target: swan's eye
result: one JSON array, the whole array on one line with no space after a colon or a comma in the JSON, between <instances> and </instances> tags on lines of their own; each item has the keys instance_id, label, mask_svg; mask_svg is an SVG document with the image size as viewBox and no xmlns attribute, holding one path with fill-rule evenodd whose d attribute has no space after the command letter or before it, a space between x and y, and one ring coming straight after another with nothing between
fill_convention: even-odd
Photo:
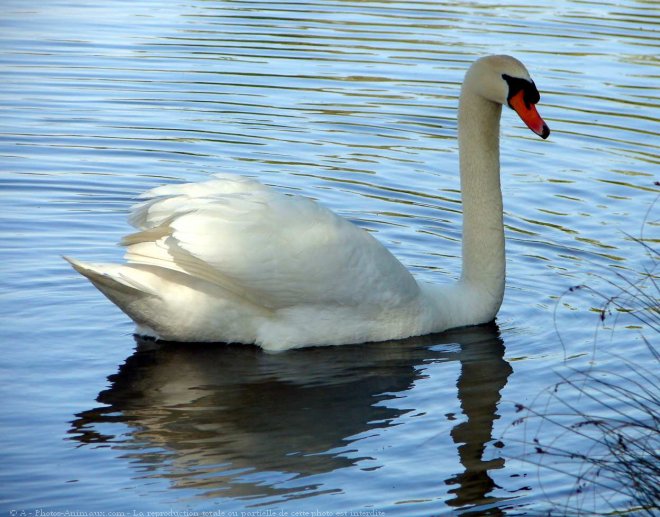
<instances>
[{"instance_id":1,"label":"swan's eye","mask_svg":"<svg viewBox=\"0 0 660 517\"><path fill-rule=\"evenodd\" d=\"M540 99L540 95L533 81L525 79L513 77L503 73L502 78L507 82L509 89L507 100L511 108L510 100L521 91L523 91L524 100L527 107L529 110L530 105L537 104Z\"/></svg>"}]
</instances>

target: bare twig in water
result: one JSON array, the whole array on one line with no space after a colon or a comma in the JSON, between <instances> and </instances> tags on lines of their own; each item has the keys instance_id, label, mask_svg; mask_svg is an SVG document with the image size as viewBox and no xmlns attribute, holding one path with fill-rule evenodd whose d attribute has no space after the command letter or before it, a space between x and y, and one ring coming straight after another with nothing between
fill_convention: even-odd
<instances>
[{"instance_id":1,"label":"bare twig in water","mask_svg":"<svg viewBox=\"0 0 660 517\"><path fill-rule=\"evenodd\" d=\"M572 296L577 292L585 292L597 300L598 327L607 323L619 326L622 318L635 322L634 328L625 328L634 338L642 338L649 353L647 358L629 358L605 349L594 339L594 348L617 361L617 371L603 370L593 366L580 370L570 368L568 375L559 375L559 381L542 393L530 406L516 405L516 412L526 411L513 425L526 425L525 435L534 424L533 438L525 440L531 449L522 459L546 469L570 476L575 480L572 494L561 504L564 514L583 514L633 512L637 515L658 515L660 508L660 353L652 341L660 334L660 295L657 268L660 256L649 241L643 238L643 230L640 238L629 237L650 257L651 267L631 277L616 271L613 279L597 277L613 289L614 294L609 294L584 285L572 287L558 300L557 307L565 296ZM566 353L566 347L558 329L560 341ZM551 500L556 509L557 501Z\"/></svg>"}]
</instances>

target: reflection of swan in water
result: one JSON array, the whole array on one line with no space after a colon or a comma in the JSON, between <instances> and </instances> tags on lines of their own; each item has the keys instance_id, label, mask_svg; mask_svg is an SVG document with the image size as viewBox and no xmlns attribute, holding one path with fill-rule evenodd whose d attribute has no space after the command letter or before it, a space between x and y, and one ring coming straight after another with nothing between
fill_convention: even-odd
<instances>
[{"instance_id":1,"label":"reflection of swan in water","mask_svg":"<svg viewBox=\"0 0 660 517\"><path fill-rule=\"evenodd\" d=\"M108 405L78 414L69 433L80 443L108 443L127 452L134 463L156 476L170 479L173 487L199 490L200 495L234 498L279 496L286 498L288 493L311 495L337 487L320 486L316 475L359 464L362 459L358 439L389 427L409 410L388 407L387 400L402 398L422 376L423 365L458 360L461 366L458 394L465 419L452 430L464 471L445 482L460 485L452 490L457 496L448 503L457 506L479 504L495 486L486 469L501 468L504 462L483 463L481 457L485 444L490 441L496 407L511 368L503 358L504 348L494 324L403 341L335 348L317 348L272 355L247 346L198 346L139 342L138 349L111 379L112 387L100 393L98 401ZM120 437L104 434L105 423L125 423L131 430ZM446 401L438 400L438 412L444 411Z\"/></svg>"},{"instance_id":2,"label":"reflection of swan in water","mask_svg":"<svg viewBox=\"0 0 660 517\"><path fill-rule=\"evenodd\" d=\"M503 359L504 347L498 336L495 342L483 341L475 346L469 343L462 344L461 361L461 373L457 382L458 394L462 411L468 419L452 427L451 436L458 447L459 459L465 470L446 480L447 485L458 485L450 491L456 496L447 503L452 506L459 507L495 501L487 496L496 486L492 479L488 474L489 470L504 468L504 458L499 458L488 461L483 460L485 444L491 440L494 420L498 418L496 411L500 398L500 392L504 387L512 370L509 364Z\"/></svg>"}]
</instances>

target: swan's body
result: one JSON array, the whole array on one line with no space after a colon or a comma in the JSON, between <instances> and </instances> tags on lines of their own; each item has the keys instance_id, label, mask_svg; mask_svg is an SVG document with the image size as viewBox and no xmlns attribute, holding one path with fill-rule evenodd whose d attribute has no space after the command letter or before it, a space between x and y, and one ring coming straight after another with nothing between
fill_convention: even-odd
<instances>
[{"instance_id":1,"label":"swan's body","mask_svg":"<svg viewBox=\"0 0 660 517\"><path fill-rule=\"evenodd\" d=\"M503 299L505 270L501 191L499 181L499 125L502 103L509 102L533 130L545 138L549 131L534 109L539 95L522 63L508 56L492 56L476 61L465 77L459 108L459 145L464 218L462 278L453 284L441 286L418 283L393 255L368 233L307 198L282 194L253 180L225 175L202 183L158 187L142 195L143 202L134 207L129 220L139 231L124 238L127 264L88 264L68 258L72 265L136 322L138 333L173 341L214 341L256 343L269 350L396 339L492 321Z\"/></svg>"}]
</instances>

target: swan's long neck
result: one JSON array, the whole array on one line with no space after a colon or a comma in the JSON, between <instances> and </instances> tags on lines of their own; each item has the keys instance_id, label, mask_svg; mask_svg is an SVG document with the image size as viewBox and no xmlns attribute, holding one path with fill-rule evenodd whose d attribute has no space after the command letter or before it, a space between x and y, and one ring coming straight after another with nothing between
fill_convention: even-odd
<instances>
[{"instance_id":1,"label":"swan's long neck","mask_svg":"<svg viewBox=\"0 0 660 517\"><path fill-rule=\"evenodd\" d=\"M469 286L479 300L474 301L478 304L485 303L489 308L483 307L485 311L491 310L493 318L499 308L504 294L505 262L502 195L500 181L499 135L501 111L501 105L486 99L470 90L467 80L461 92L459 107L459 139L460 173L463 212L462 285Z\"/></svg>"}]
</instances>

